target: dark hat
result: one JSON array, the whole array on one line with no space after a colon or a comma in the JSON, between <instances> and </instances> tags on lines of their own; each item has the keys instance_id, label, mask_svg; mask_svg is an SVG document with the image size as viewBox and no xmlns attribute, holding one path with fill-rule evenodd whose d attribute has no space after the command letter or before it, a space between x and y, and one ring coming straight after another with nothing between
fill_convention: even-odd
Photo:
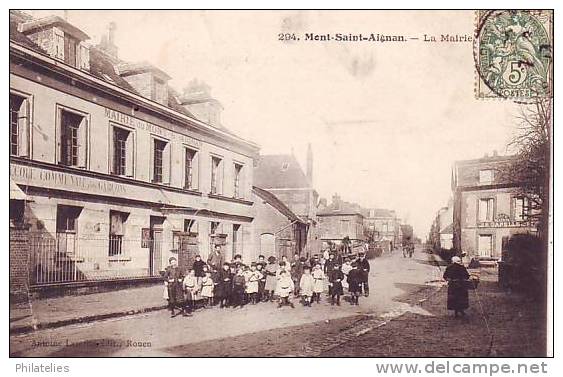
<instances>
[{"instance_id":1,"label":"dark hat","mask_svg":"<svg viewBox=\"0 0 563 377\"><path fill-rule=\"evenodd\" d=\"M171 257L170 257L168 261L170 262L174 260L175 262L177 259L177 258L173 256Z\"/></svg>"},{"instance_id":2,"label":"dark hat","mask_svg":"<svg viewBox=\"0 0 563 377\"><path fill-rule=\"evenodd\" d=\"M251 266L257 266L257 263L255 262L251 262Z\"/></svg>"},{"instance_id":3,"label":"dark hat","mask_svg":"<svg viewBox=\"0 0 563 377\"><path fill-rule=\"evenodd\" d=\"M300 257L299 261L300 260L302 262L306 262L307 260L307 258L305 257Z\"/></svg>"},{"instance_id":4,"label":"dark hat","mask_svg":"<svg viewBox=\"0 0 563 377\"><path fill-rule=\"evenodd\" d=\"M275 256L271 256L269 257L268 258L268 262L272 263L276 261L276 257Z\"/></svg>"},{"instance_id":5,"label":"dark hat","mask_svg":"<svg viewBox=\"0 0 563 377\"><path fill-rule=\"evenodd\" d=\"M226 261L222 264L225 266L230 266L230 263Z\"/></svg>"}]
</instances>

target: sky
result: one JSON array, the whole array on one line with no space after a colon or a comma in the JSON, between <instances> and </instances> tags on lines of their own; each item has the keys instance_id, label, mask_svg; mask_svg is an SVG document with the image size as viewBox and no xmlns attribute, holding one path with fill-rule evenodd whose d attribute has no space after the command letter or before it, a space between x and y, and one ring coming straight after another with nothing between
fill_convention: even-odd
<instances>
[{"instance_id":1,"label":"sky","mask_svg":"<svg viewBox=\"0 0 563 377\"><path fill-rule=\"evenodd\" d=\"M260 145L262 154L294 153L304 168L307 144L311 143L314 156L314 185L321 196L329 199L338 192L344 200L355 202L364 206L394 209L403 220L413 225L416 234L424 239L437 211L446 204L451 194L451 168L454 161L481 157L494 151L504 155L512 133L518 109L511 101L475 99L475 70L472 43L423 43L424 35L457 34L473 35L475 18L473 11L98 11L67 11L68 20L86 32L94 44L98 43L110 21L117 23L116 41L121 59L129 61L149 61L173 77L169 84L179 91L194 78L201 80L212 86L212 95L223 104L222 122L227 128ZM420 40L401 43L331 42L304 41L304 33L372 33L414 36ZM278 33L297 33L301 41L278 41ZM35 11L36 16L63 12Z\"/></svg>"}]
</instances>

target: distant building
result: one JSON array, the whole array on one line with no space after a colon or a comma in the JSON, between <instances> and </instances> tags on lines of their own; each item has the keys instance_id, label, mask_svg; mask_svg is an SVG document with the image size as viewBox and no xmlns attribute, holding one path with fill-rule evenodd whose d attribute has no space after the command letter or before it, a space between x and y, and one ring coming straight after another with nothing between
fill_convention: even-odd
<instances>
[{"instance_id":1,"label":"distant building","mask_svg":"<svg viewBox=\"0 0 563 377\"><path fill-rule=\"evenodd\" d=\"M483 259L500 259L503 243L512 235L522 233L536 233L536 226L530 219L527 199L518 194L518 186L504 178L502 173L507 171L514 160L514 156L495 156L455 162L452 173L452 189L454 194L453 205L453 246L456 250L467 253L468 257L475 257Z\"/></svg>"},{"instance_id":2,"label":"distant building","mask_svg":"<svg viewBox=\"0 0 563 377\"><path fill-rule=\"evenodd\" d=\"M389 250L396 247L402 243L402 231L400 221L394 210L379 208L372 208L367 210L367 214L365 219L365 223L369 230L374 233L374 240L383 245L385 249Z\"/></svg>"},{"instance_id":3,"label":"distant building","mask_svg":"<svg viewBox=\"0 0 563 377\"><path fill-rule=\"evenodd\" d=\"M251 260L255 260L261 254L267 257L274 255L279 259L283 256L290 258L296 253L302 255L304 251L307 241L307 234L308 226L307 222L291 211L291 209L269 191L257 187L253 187L253 205L255 209L255 216L253 222L254 235L253 244L254 255Z\"/></svg>"},{"instance_id":4,"label":"distant building","mask_svg":"<svg viewBox=\"0 0 563 377\"><path fill-rule=\"evenodd\" d=\"M313 156L310 144L307 153L307 159L306 174L303 170L293 154L269 155L261 155L254 170L254 186L258 187L272 193L303 221L307 222L308 226L306 242L303 252L307 255L318 252L320 248L320 242L317 231L317 211L318 193L314 188L312 183L313 173Z\"/></svg>"},{"instance_id":5,"label":"distant building","mask_svg":"<svg viewBox=\"0 0 563 377\"><path fill-rule=\"evenodd\" d=\"M323 250L329 242L339 245L345 237L348 237L352 243L353 247L360 247L364 245L366 238L364 227L364 217L363 211L359 205L343 201L337 193L332 198L332 203L327 204L325 200L322 200L317 212L320 236L323 243Z\"/></svg>"},{"instance_id":6,"label":"distant building","mask_svg":"<svg viewBox=\"0 0 563 377\"><path fill-rule=\"evenodd\" d=\"M453 199L450 199L447 206L443 207L437 212L431 227L429 239L433 249L437 250L441 248L444 249L453 249Z\"/></svg>"}]
</instances>

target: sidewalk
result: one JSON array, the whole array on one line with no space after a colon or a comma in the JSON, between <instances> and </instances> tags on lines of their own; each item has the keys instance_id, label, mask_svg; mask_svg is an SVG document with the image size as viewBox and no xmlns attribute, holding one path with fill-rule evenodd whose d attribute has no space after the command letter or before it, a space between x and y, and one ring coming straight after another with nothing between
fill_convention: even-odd
<instances>
[{"instance_id":1,"label":"sidewalk","mask_svg":"<svg viewBox=\"0 0 563 377\"><path fill-rule=\"evenodd\" d=\"M159 310L166 308L166 302L162 297L164 285L158 284L153 286L134 288L108 292L85 295L67 296L36 300L27 303L11 304L10 309L10 334L24 333L39 329L59 327L77 323L81 323Z\"/></svg>"}]
</instances>

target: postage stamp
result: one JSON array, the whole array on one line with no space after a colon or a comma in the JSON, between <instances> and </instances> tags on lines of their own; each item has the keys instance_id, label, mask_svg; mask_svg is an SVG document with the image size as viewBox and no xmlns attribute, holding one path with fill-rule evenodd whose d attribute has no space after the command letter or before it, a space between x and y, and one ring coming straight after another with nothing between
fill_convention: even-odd
<instances>
[{"instance_id":1,"label":"postage stamp","mask_svg":"<svg viewBox=\"0 0 563 377\"><path fill-rule=\"evenodd\" d=\"M538 98L552 97L553 63L553 13L549 10L479 10L477 14L477 26L475 38L474 53L477 73L476 78L476 98L496 98L509 99L520 102L531 102Z\"/></svg>"}]
</instances>

